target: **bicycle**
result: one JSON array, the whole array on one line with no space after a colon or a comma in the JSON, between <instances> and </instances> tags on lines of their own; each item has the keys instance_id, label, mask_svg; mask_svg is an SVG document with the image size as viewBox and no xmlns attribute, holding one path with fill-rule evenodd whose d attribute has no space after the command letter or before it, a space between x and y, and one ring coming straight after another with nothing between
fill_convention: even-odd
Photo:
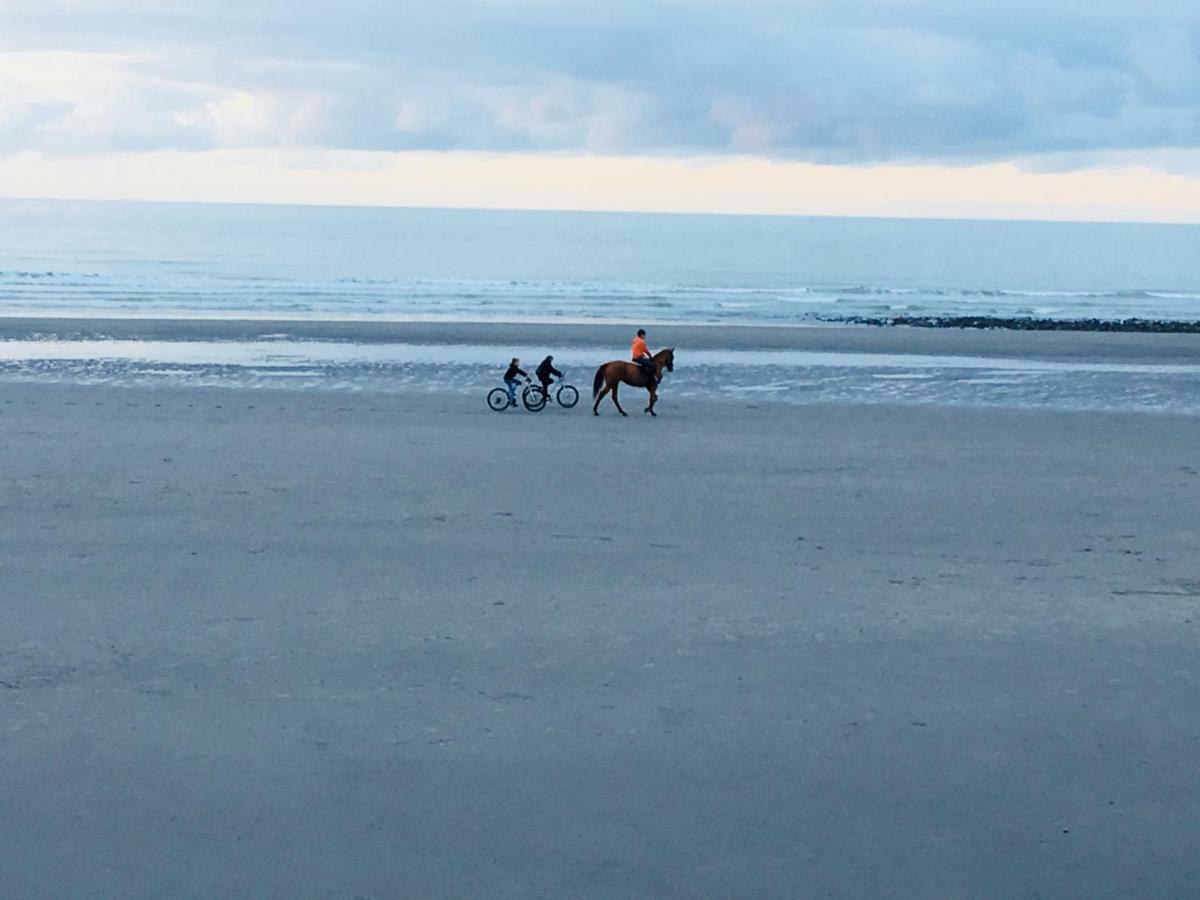
<instances>
[{"instance_id":1,"label":"bicycle","mask_svg":"<svg viewBox=\"0 0 1200 900\"><path fill-rule=\"evenodd\" d=\"M521 391L521 403L529 412L539 412L545 405L545 400L540 386L533 385L527 378L526 384ZM508 387L498 387L492 389L487 396L487 403L490 409L498 413L518 404L515 399L510 401Z\"/></svg>"},{"instance_id":2,"label":"bicycle","mask_svg":"<svg viewBox=\"0 0 1200 900\"><path fill-rule=\"evenodd\" d=\"M566 383L562 378L556 382L557 388L554 392L554 398L559 405L568 409L574 407L579 401L579 392L575 387ZM549 401L549 393L540 385L531 384L526 389L532 396L528 400L523 396L523 401L531 411L540 411ZM530 405L531 399L537 406L536 410Z\"/></svg>"}]
</instances>

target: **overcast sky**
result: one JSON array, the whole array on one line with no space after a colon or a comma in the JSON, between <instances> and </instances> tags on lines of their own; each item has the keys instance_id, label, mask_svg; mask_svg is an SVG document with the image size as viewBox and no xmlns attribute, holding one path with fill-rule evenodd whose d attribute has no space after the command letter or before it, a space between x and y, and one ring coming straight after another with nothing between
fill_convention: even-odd
<instances>
[{"instance_id":1,"label":"overcast sky","mask_svg":"<svg viewBox=\"0 0 1200 900\"><path fill-rule=\"evenodd\" d=\"M1139 169L1192 186L1200 165L1200 2L1177 0L936 0L793 2L742 0L490 0L409 2L212 0L0 0L0 156L74 183L84 161L139 156L181 166L251 154L259 167L272 165L343 168L364 150L391 166L412 152L444 154L465 164L493 152L531 160L545 156L672 161L758 160L783 165L970 169L1009 165L1028 175Z\"/></svg>"}]
</instances>

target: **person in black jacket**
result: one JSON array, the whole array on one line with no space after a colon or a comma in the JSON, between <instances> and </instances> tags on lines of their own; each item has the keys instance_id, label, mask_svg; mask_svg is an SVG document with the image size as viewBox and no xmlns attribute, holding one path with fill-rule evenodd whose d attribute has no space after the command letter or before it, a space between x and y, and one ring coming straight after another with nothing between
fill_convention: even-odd
<instances>
[{"instance_id":1,"label":"person in black jacket","mask_svg":"<svg viewBox=\"0 0 1200 900\"><path fill-rule=\"evenodd\" d=\"M530 380L526 372L520 368L520 362L519 358L513 358L504 376L504 381L508 391L510 406L516 406L516 397L515 392L518 376L525 378L526 382Z\"/></svg>"},{"instance_id":2,"label":"person in black jacket","mask_svg":"<svg viewBox=\"0 0 1200 900\"><path fill-rule=\"evenodd\" d=\"M552 376L560 378L564 377L562 372L556 369L553 365L553 355L548 355L537 367L535 374L538 379L547 398L549 398L549 388Z\"/></svg>"}]
</instances>

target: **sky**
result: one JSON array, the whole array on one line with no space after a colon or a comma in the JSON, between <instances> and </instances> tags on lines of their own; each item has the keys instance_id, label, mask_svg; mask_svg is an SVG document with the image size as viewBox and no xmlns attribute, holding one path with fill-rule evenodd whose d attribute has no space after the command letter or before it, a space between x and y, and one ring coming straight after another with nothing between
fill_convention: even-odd
<instances>
[{"instance_id":1,"label":"sky","mask_svg":"<svg viewBox=\"0 0 1200 900\"><path fill-rule=\"evenodd\" d=\"M374 0L270 0L0 0L0 196L647 210L1200 222L1200 4L1192 0L1003 0L595 0Z\"/></svg>"}]
</instances>

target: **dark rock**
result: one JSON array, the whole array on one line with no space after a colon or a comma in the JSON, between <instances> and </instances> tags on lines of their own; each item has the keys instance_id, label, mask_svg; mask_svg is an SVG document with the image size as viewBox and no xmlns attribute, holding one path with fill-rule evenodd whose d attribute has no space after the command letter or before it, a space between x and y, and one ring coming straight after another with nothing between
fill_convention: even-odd
<instances>
[{"instance_id":1,"label":"dark rock","mask_svg":"<svg viewBox=\"0 0 1200 900\"><path fill-rule=\"evenodd\" d=\"M1039 331L1136 332L1147 333L1200 333L1200 322L1140 319L1105 320L1092 318L1068 320L979 316L917 316L873 317L856 316L838 317L822 316L819 320L834 323L857 324L881 327L900 326L927 328L958 328Z\"/></svg>"}]
</instances>

